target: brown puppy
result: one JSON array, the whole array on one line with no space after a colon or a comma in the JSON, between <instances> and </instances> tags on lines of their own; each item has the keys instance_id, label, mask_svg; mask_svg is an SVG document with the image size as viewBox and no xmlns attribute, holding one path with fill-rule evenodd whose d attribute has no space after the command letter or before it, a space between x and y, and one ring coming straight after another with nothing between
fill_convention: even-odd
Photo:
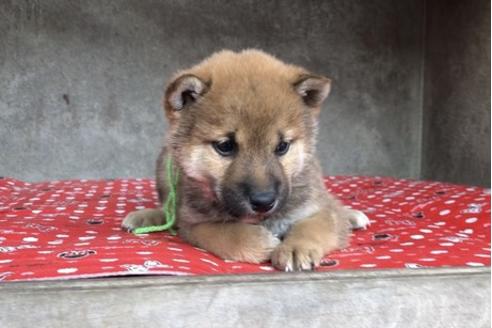
<instances>
[{"instance_id":1,"label":"brown puppy","mask_svg":"<svg viewBox=\"0 0 492 328\"><path fill-rule=\"evenodd\" d=\"M239 53L224 51L215 54L196 66L177 74L166 89L164 100L165 112L170 124L167 142L157 162L157 183L160 201L165 200L167 194L164 167L165 160L169 155L179 173L177 225L182 238L225 259L257 263L270 260L276 268L287 271L309 270L318 265L324 254L346 245L350 224L359 229L368 225L368 218L360 212L346 209L325 190L319 165L315 155L315 145L320 107L330 90L330 79L314 75L299 67L286 64L258 50L246 50ZM165 216L161 209L148 209L130 213L123 222L123 227L130 230L143 226L162 224Z\"/></svg>"}]
</instances>

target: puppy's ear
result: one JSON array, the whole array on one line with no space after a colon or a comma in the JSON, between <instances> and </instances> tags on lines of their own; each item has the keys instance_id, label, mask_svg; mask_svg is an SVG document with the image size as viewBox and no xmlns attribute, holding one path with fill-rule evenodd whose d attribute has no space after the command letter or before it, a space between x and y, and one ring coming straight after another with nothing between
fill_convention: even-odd
<instances>
[{"instance_id":1,"label":"puppy's ear","mask_svg":"<svg viewBox=\"0 0 492 328\"><path fill-rule=\"evenodd\" d=\"M294 83L294 87L296 91L302 98L305 104L310 107L319 107L326 98L330 92L331 88L331 80L327 78L322 76L308 75L303 75Z\"/></svg>"},{"instance_id":2,"label":"puppy's ear","mask_svg":"<svg viewBox=\"0 0 492 328\"><path fill-rule=\"evenodd\" d=\"M196 76L191 74L186 74L179 77L169 84L165 92L164 103L166 113L170 119L175 118L180 115L176 113L190 106L197 101L198 98L204 94L208 90L208 86L206 83Z\"/></svg>"}]
</instances>

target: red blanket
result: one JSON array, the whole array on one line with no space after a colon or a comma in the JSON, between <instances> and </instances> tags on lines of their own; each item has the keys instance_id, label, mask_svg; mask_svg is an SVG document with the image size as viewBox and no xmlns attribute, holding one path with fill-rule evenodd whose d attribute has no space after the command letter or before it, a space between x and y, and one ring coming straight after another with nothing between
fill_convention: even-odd
<instances>
[{"instance_id":1,"label":"red blanket","mask_svg":"<svg viewBox=\"0 0 492 328\"><path fill-rule=\"evenodd\" d=\"M276 271L267 263L256 265L222 260L200 249L193 247L166 233L159 233L137 236L120 230L120 222L127 213L136 209L157 206L154 182L146 179L88 180L55 181L32 184L4 177L0 182L0 280L7 281L37 280L111 276L164 274L169 275L193 275L254 273ZM490 190L477 187L469 187L433 182L425 182L374 177L328 177L325 182L328 189L339 197L347 205L363 211L370 219L372 224L369 229L354 232L350 247L327 255L318 271L347 269L406 268L457 266L490 266Z\"/></svg>"}]
</instances>

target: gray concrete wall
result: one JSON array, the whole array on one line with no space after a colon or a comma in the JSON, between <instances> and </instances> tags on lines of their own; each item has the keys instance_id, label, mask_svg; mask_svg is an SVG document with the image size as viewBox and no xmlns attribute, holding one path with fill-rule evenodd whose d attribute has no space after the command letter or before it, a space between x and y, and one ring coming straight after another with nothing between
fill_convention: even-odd
<instances>
[{"instance_id":1,"label":"gray concrete wall","mask_svg":"<svg viewBox=\"0 0 492 328\"><path fill-rule=\"evenodd\" d=\"M420 95L419 90L423 17L423 1L406 0L392 1L306 1L302 0L284 1L132 1L2 0L0 7L0 174L28 180L99 177L153 176L154 162L165 128L160 102L163 84L173 71L191 64L219 49L257 47L332 78L334 82L333 92L323 113L319 150L326 174L373 174L418 177L420 161Z\"/></svg>"},{"instance_id":2,"label":"gray concrete wall","mask_svg":"<svg viewBox=\"0 0 492 328\"><path fill-rule=\"evenodd\" d=\"M487 186L490 186L491 150L490 112L491 108L490 97L490 1L477 0L473 1L450 0L442 2L428 0L425 68L425 86L423 156L422 174L424 178Z\"/></svg>"},{"instance_id":3,"label":"gray concrete wall","mask_svg":"<svg viewBox=\"0 0 492 328\"><path fill-rule=\"evenodd\" d=\"M429 124L441 126L446 115L439 115L441 108L461 108L462 113L481 111L482 115L465 114L471 125L476 124L482 132L476 134L474 129L462 130L463 138L455 142L461 150L475 139L482 143L486 134L490 143L490 119L482 121L481 116L490 114L490 99L486 108L481 98L490 95L470 86L461 96L450 92L445 104L436 106L442 83L452 84L440 60L438 46L427 52L425 69L426 115L426 133L422 134L424 49L440 39L439 25L428 19L428 40L424 40L425 12L444 21L446 1L403 0L259 1L192 1L110 0L106 1L32 0L2 0L0 4L0 174L27 180L41 180L63 178L99 178L153 176L154 162L166 128L160 104L163 85L172 72L195 63L212 52L224 48L239 49L249 47L261 48L282 58L333 78L334 88L322 114L319 152L326 174L352 174L385 175L419 178L422 169L426 178L456 181L456 172L467 171L461 182L484 184L486 160L490 163L490 147L468 152L469 162L481 163L467 168L441 155L445 153L448 127L443 129L440 137L428 134ZM460 30L459 25L478 24L467 30L479 29L481 20L472 18L469 22L461 18L454 28L461 37L442 61L485 60L461 49L469 33ZM479 65L470 67L456 70L453 74L466 74L470 81L490 83L487 73L474 81L473 76ZM470 51L481 48L476 42L468 42ZM421 157L422 144L426 150ZM488 28L481 35L487 36Z\"/></svg>"}]
</instances>

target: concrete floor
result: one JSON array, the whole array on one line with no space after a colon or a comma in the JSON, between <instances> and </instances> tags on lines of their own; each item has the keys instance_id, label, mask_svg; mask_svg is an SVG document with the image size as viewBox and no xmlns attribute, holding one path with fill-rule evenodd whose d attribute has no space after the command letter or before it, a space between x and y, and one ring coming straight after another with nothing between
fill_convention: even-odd
<instances>
[{"instance_id":1,"label":"concrete floor","mask_svg":"<svg viewBox=\"0 0 492 328\"><path fill-rule=\"evenodd\" d=\"M12 328L23 327L178 327L323 327L368 328L379 327L490 328L490 268L442 268L444 269L339 271L319 273L300 273L196 277L138 277L68 281L16 283L0 284L0 326Z\"/></svg>"}]
</instances>

